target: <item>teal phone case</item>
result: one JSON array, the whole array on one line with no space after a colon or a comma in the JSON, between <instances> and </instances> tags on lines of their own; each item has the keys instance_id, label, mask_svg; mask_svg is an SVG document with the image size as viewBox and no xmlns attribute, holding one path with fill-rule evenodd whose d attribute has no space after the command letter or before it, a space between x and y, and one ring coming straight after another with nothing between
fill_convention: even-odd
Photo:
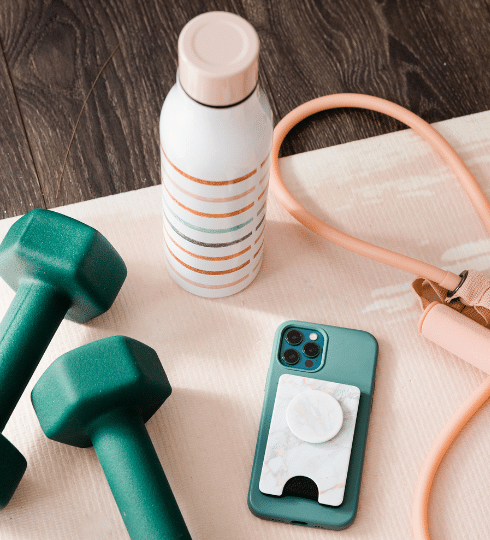
<instances>
[{"instance_id":1,"label":"teal phone case","mask_svg":"<svg viewBox=\"0 0 490 540\"><path fill-rule=\"evenodd\" d=\"M369 419L375 382L375 374L378 346L376 339L370 334L363 331L296 321L287 321L278 328L275 335L273 349L265 390L265 398L262 413L248 496L248 504L252 513L260 518L306 526L336 530L341 530L350 526L354 520L357 511L362 471ZM332 507L321 505L316 501L287 495L279 497L263 494L259 489L259 482L279 378L284 374L306 375L306 377L356 386L360 389L361 393L343 502L340 506ZM322 364L316 371L302 371L283 365L280 360L281 337L288 327L302 328L322 333L325 341Z\"/></svg>"}]
</instances>

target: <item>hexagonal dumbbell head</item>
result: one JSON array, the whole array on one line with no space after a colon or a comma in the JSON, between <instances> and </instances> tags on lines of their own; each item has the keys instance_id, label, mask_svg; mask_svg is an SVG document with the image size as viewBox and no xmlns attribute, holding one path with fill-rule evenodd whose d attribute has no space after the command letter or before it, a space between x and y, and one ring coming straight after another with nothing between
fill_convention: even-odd
<instances>
[{"instance_id":1,"label":"hexagonal dumbbell head","mask_svg":"<svg viewBox=\"0 0 490 540\"><path fill-rule=\"evenodd\" d=\"M32 401L43 431L51 439L67 444L80 447L91 446L92 442L87 433L87 427L99 417L113 410L121 408L139 411L144 423L155 413L171 393L171 387L156 352L151 348L136 340L121 336L114 336L85 345L65 354L52 363L38 381L32 392Z\"/></svg>"},{"instance_id":2,"label":"hexagonal dumbbell head","mask_svg":"<svg viewBox=\"0 0 490 540\"><path fill-rule=\"evenodd\" d=\"M64 317L80 322L85 322L105 312L113 303L125 279L127 272L126 267L120 256L107 240L96 230L76 220L48 210L34 210L15 222L0 245L0 275L17 292L0 325L0 433L4 429L15 407L51 340ZM25 459L3 437L0 441L0 490L0 505L5 505L11 497L25 470Z\"/></svg>"},{"instance_id":3,"label":"hexagonal dumbbell head","mask_svg":"<svg viewBox=\"0 0 490 540\"><path fill-rule=\"evenodd\" d=\"M192 540L144 424L164 402L171 392L171 388L155 350L133 339L117 336L100 340L67 353L55 361L41 377L32 392L32 401L43 431L51 439L81 448L93 444L129 534L132 540L147 540L152 537L172 540Z\"/></svg>"},{"instance_id":4,"label":"hexagonal dumbbell head","mask_svg":"<svg viewBox=\"0 0 490 540\"><path fill-rule=\"evenodd\" d=\"M97 230L74 219L48 210L37 209L30 212L15 222L8 232L0 246L0 276L16 291L23 280L32 279L47 283L66 294L72 302L65 318L83 323L107 311L114 301L126 277L127 272L125 264L115 249Z\"/></svg>"}]
</instances>

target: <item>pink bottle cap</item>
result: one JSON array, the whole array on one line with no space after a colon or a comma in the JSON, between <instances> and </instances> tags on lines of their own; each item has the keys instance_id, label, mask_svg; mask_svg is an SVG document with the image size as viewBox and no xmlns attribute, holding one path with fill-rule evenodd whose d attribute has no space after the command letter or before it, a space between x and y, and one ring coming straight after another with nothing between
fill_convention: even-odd
<instances>
[{"instance_id":1,"label":"pink bottle cap","mask_svg":"<svg viewBox=\"0 0 490 540\"><path fill-rule=\"evenodd\" d=\"M187 94L198 102L213 106L227 106L237 103L247 97L255 88L258 78L259 37L252 25L238 15L226 12L209 12L197 16L186 24L179 37L178 47L180 83Z\"/></svg>"}]
</instances>

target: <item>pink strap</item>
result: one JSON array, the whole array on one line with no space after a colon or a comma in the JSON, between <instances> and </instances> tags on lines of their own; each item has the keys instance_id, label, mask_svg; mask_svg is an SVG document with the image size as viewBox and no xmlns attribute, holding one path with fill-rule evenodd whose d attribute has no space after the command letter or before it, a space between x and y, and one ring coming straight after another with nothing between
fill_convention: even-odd
<instances>
[{"instance_id":1,"label":"pink strap","mask_svg":"<svg viewBox=\"0 0 490 540\"><path fill-rule=\"evenodd\" d=\"M288 212L301 223L317 234L341 247L433 281L450 290L456 289L461 279L457 275L429 264L383 248L353 237L330 226L303 207L290 193L284 183L279 170L279 149L288 132L300 121L319 111L341 107L349 107L373 110L386 114L403 122L412 128L428 141L453 171L470 198L487 229L490 233L490 205L479 185L461 158L448 142L431 126L415 114L400 106L377 97L355 94L337 94L317 98L301 105L286 115L275 127L271 156L270 184L275 196Z\"/></svg>"},{"instance_id":2,"label":"pink strap","mask_svg":"<svg viewBox=\"0 0 490 540\"><path fill-rule=\"evenodd\" d=\"M490 375L473 392L454 414L438 435L427 455L419 474L414 494L412 510L413 529L415 540L430 540L428 525L428 504L431 486L438 468L448 448L469 420L490 397Z\"/></svg>"},{"instance_id":3,"label":"pink strap","mask_svg":"<svg viewBox=\"0 0 490 540\"><path fill-rule=\"evenodd\" d=\"M310 230L339 246L422 277L414 281L413 288L420 299L422 306L429 303L430 297L446 303L488 327L490 303L490 282L478 272L470 271L464 283L460 285L462 279L455 274L406 256L385 249L348 235L325 223L298 203L287 189L282 179L279 168L279 149L288 132L300 121L319 111L341 107L353 107L379 111L400 120L412 128L428 141L454 172L470 198L490 234L490 205L479 185L459 155L443 137L421 118L400 106L379 98L356 94L336 94L315 99L296 108L283 118L275 128L271 157L270 185L276 197L289 213ZM414 498L413 513L414 539L419 540L430 540L429 536L427 514L430 489L437 469L448 447L468 420L490 396L490 378L489 376L461 407L440 434L428 455L420 473ZM449 298L447 291L452 291L460 286L454 297Z\"/></svg>"}]
</instances>

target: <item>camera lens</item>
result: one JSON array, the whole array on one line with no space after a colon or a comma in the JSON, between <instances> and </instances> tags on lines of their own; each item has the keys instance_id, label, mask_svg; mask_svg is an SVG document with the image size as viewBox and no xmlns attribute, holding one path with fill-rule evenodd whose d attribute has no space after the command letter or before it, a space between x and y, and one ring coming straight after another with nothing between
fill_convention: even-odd
<instances>
[{"instance_id":1,"label":"camera lens","mask_svg":"<svg viewBox=\"0 0 490 540\"><path fill-rule=\"evenodd\" d=\"M309 342L304 345L303 350L304 354L309 358L313 358L317 357L320 352L320 348L317 344L312 342Z\"/></svg>"},{"instance_id":2,"label":"camera lens","mask_svg":"<svg viewBox=\"0 0 490 540\"><path fill-rule=\"evenodd\" d=\"M289 365L293 365L297 364L300 360L300 355L298 351L294 349L288 349L284 351L283 356L285 362Z\"/></svg>"},{"instance_id":3,"label":"camera lens","mask_svg":"<svg viewBox=\"0 0 490 540\"><path fill-rule=\"evenodd\" d=\"M303 335L300 331L294 329L287 332L286 337L286 341L291 345L296 346L300 344L303 340L304 336Z\"/></svg>"}]
</instances>

